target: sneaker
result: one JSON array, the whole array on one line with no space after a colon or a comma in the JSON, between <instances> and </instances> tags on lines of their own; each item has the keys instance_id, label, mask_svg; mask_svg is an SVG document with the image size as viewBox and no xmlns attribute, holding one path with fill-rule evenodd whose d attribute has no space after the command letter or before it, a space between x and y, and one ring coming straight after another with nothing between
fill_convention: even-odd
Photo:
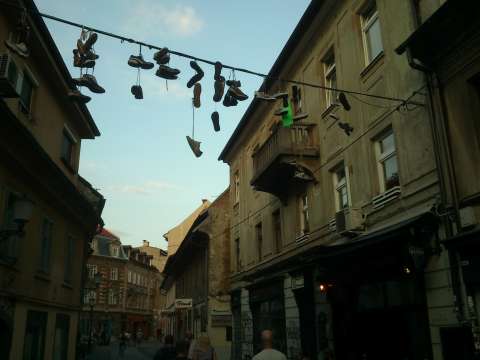
<instances>
[{"instance_id":1,"label":"sneaker","mask_svg":"<svg viewBox=\"0 0 480 360\"><path fill-rule=\"evenodd\" d=\"M347 136L350 136L354 129L349 123L345 122L338 122L338 126L342 129L343 129Z\"/></svg>"},{"instance_id":2,"label":"sneaker","mask_svg":"<svg viewBox=\"0 0 480 360\"><path fill-rule=\"evenodd\" d=\"M180 72L180 70L173 68L170 67L166 65L160 65L156 73L157 76L167 79L171 79L172 80L177 78L177 76Z\"/></svg>"},{"instance_id":3,"label":"sneaker","mask_svg":"<svg viewBox=\"0 0 480 360\"><path fill-rule=\"evenodd\" d=\"M6 40L5 43L6 46L11 50L21 56L25 58L27 58L30 54L29 50L24 42L15 43L9 40Z\"/></svg>"},{"instance_id":4,"label":"sneaker","mask_svg":"<svg viewBox=\"0 0 480 360\"><path fill-rule=\"evenodd\" d=\"M226 108L227 107L233 106L232 102L232 98L228 90L223 99L223 104Z\"/></svg>"},{"instance_id":5,"label":"sneaker","mask_svg":"<svg viewBox=\"0 0 480 360\"><path fill-rule=\"evenodd\" d=\"M87 51L84 55L85 59L92 60L97 60L99 57L100 56L96 54L91 50Z\"/></svg>"},{"instance_id":6,"label":"sneaker","mask_svg":"<svg viewBox=\"0 0 480 360\"><path fill-rule=\"evenodd\" d=\"M200 150L200 146L201 142L195 140L188 136L186 136L188 144L193 152L197 158L201 156L204 153Z\"/></svg>"},{"instance_id":7,"label":"sneaker","mask_svg":"<svg viewBox=\"0 0 480 360\"><path fill-rule=\"evenodd\" d=\"M146 70L151 69L155 66L154 65L152 62L148 62L143 59L142 55L134 56L136 55L131 55L128 61L128 65L132 66L132 67L144 69Z\"/></svg>"},{"instance_id":8,"label":"sneaker","mask_svg":"<svg viewBox=\"0 0 480 360\"><path fill-rule=\"evenodd\" d=\"M201 92L201 84L199 83L195 83L194 88L194 92L193 90L194 95L193 102L194 107L199 108L200 108L201 104L200 100Z\"/></svg>"},{"instance_id":9,"label":"sneaker","mask_svg":"<svg viewBox=\"0 0 480 360\"><path fill-rule=\"evenodd\" d=\"M240 88L235 86L230 86L229 91L232 97L237 100L239 101L243 101L247 99L248 99L248 95L242 92Z\"/></svg>"},{"instance_id":10,"label":"sneaker","mask_svg":"<svg viewBox=\"0 0 480 360\"><path fill-rule=\"evenodd\" d=\"M221 74L221 73L223 66L221 63L222 62L217 61L214 66L215 67L215 71L214 78L216 80L220 80Z\"/></svg>"},{"instance_id":11,"label":"sneaker","mask_svg":"<svg viewBox=\"0 0 480 360\"><path fill-rule=\"evenodd\" d=\"M82 56L80 55L77 49L75 49L73 50L74 56L74 63L73 63L75 67L86 68L93 68L95 65L95 60L91 59L86 58L88 57Z\"/></svg>"},{"instance_id":12,"label":"sneaker","mask_svg":"<svg viewBox=\"0 0 480 360\"><path fill-rule=\"evenodd\" d=\"M190 65L196 72L196 73L187 83L187 87L190 88L204 77L204 73L203 71L195 61L191 61L190 64Z\"/></svg>"},{"instance_id":13,"label":"sneaker","mask_svg":"<svg viewBox=\"0 0 480 360\"><path fill-rule=\"evenodd\" d=\"M91 99L92 98L83 94L78 90L72 90L68 92L68 96L71 100L76 101L80 103L87 104Z\"/></svg>"},{"instance_id":14,"label":"sneaker","mask_svg":"<svg viewBox=\"0 0 480 360\"><path fill-rule=\"evenodd\" d=\"M215 93L214 91L213 101L215 102L219 102L221 101L224 94L225 82L225 78L222 76L220 76L219 79L215 80L214 85Z\"/></svg>"},{"instance_id":15,"label":"sneaker","mask_svg":"<svg viewBox=\"0 0 480 360\"><path fill-rule=\"evenodd\" d=\"M220 131L219 117L219 113L216 111L215 111L211 114L211 118L213 125L215 133L216 132Z\"/></svg>"},{"instance_id":16,"label":"sneaker","mask_svg":"<svg viewBox=\"0 0 480 360\"><path fill-rule=\"evenodd\" d=\"M277 99L276 97L265 93L266 92L256 91L254 97L261 100L270 101L276 101Z\"/></svg>"},{"instance_id":17,"label":"sneaker","mask_svg":"<svg viewBox=\"0 0 480 360\"><path fill-rule=\"evenodd\" d=\"M232 87L241 87L241 82L238 80L227 80L226 82L227 86Z\"/></svg>"},{"instance_id":18,"label":"sneaker","mask_svg":"<svg viewBox=\"0 0 480 360\"><path fill-rule=\"evenodd\" d=\"M166 55L161 58L155 61L159 65L163 65L169 63L170 59L170 55L168 52Z\"/></svg>"},{"instance_id":19,"label":"sneaker","mask_svg":"<svg viewBox=\"0 0 480 360\"><path fill-rule=\"evenodd\" d=\"M340 92L338 95L338 100L341 104L344 109L344 110L348 111L352 108L351 107L345 94L346 93Z\"/></svg>"},{"instance_id":20,"label":"sneaker","mask_svg":"<svg viewBox=\"0 0 480 360\"><path fill-rule=\"evenodd\" d=\"M166 60L167 56L169 61L170 57L169 56L169 51L167 47L165 47L155 53L153 57L153 58L160 66L160 64L164 64L167 62L163 62L165 58Z\"/></svg>"},{"instance_id":21,"label":"sneaker","mask_svg":"<svg viewBox=\"0 0 480 360\"><path fill-rule=\"evenodd\" d=\"M131 93L134 95L135 99L143 99L143 91L141 86L139 85L133 85L131 88Z\"/></svg>"},{"instance_id":22,"label":"sneaker","mask_svg":"<svg viewBox=\"0 0 480 360\"><path fill-rule=\"evenodd\" d=\"M95 77L93 75L89 74L84 74L82 77L73 79L73 82L78 86L84 86L88 88L91 92L98 93L105 93L105 89L98 84Z\"/></svg>"},{"instance_id":23,"label":"sneaker","mask_svg":"<svg viewBox=\"0 0 480 360\"><path fill-rule=\"evenodd\" d=\"M308 117L308 113L306 113L302 112L302 113L297 114L293 116L293 121L295 122L300 121Z\"/></svg>"}]
</instances>

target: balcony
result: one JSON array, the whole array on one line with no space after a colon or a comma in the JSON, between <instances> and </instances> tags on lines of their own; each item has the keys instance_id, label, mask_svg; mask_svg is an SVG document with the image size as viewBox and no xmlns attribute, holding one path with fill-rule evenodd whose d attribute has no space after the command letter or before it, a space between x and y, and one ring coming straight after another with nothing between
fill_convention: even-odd
<instances>
[{"instance_id":1,"label":"balcony","mask_svg":"<svg viewBox=\"0 0 480 360\"><path fill-rule=\"evenodd\" d=\"M319 158L319 148L318 139L315 133L316 124L296 124L289 128L281 127L276 128L263 145L252 155L253 161L253 176L250 184L257 190L270 193L276 196L284 203L288 194L288 190L311 181L316 181L313 172L315 160Z\"/></svg>"}]
</instances>

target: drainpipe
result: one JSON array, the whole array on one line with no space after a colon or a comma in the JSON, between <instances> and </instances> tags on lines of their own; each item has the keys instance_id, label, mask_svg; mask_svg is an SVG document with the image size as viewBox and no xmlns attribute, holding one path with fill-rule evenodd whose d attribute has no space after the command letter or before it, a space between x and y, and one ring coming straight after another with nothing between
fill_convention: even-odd
<instances>
[{"instance_id":1,"label":"drainpipe","mask_svg":"<svg viewBox=\"0 0 480 360\"><path fill-rule=\"evenodd\" d=\"M451 194L451 200L454 211L454 221L457 231L460 229L459 212L459 204L454 173L454 167L451 152L451 144L449 139L445 122L447 115L445 98L443 90L437 75L434 70L422 64L415 61L408 47L406 53L409 66L414 69L424 73L428 88L429 118L432 134L434 149L434 153L440 189L441 203L446 205L450 200L447 194ZM458 258L454 252L448 250L449 261L451 265L452 282L457 318L461 324L464 320L464 301L466 298L462 288L461 267ZM454 235L454 231L450 217L447 216L445 223L446 229L446 237L448 238ZM416 28L419 26L419 18L414 4L412 0L411 5L412 14L414 19ZM435 108L435 100L434 98L435 84L438 90L437 98L440 103L440 109L438 115ZM447 164L443 164L440 152L443 152ZM448 186L443 175L445 174L448 179Z\"/></svg>"}]
</instances>

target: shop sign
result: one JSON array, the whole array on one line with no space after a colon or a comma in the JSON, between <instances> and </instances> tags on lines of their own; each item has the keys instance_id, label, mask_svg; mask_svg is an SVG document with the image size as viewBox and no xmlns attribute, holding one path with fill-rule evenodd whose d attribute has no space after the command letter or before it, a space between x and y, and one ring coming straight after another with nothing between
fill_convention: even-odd
<instances>
[{"instance_id":1,"label":"shop sign","mask_svg":"<svg viewBox=\"0 0 480 360\"><path fill-rule=\"evenodd\" d=\"M191 309L192 307L192 299L176 299L175 302L175 309Z\"/></svg>"},{"instance_id":2,"label":"shop sign","mask_svg":"<svg viewBox=\"0 0 480 360\"><path fill-rule=\"evenodd\" d=\"M211 321L212 327L223 327L232 326L232 318L231 314L211 314Z\"/></svg>"}]
</instances>

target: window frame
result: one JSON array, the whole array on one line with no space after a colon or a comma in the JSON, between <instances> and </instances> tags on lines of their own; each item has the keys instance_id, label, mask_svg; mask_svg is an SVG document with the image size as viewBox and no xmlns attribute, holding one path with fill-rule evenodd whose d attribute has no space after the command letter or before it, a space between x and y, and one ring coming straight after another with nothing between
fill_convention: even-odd
<instances>
[{"instance_id":1,"label":"window frame","mask_svg":"<svg viewBox=\"0 0 480 360\"><path fill-rule=\"evenodd\" d=\"M66 241L65 262L64 269L64 283L69 284L73 283L72 282L72 276L73 268L74 268L72 263L74 260L74 242L75 240L73 236L69 234L67 234Z\"/></svg>"},{"instance_id":2,"label":"window frame","mask_svg":"<svg viewBox=\"0 0 480 360\"><path fill-rule=\"evenodd\" d=\"M382 49L379 53L372 57L372 54L370 54L369 45L369 38L366 34L377 20L380 27L380 19L377 5L375 1L371 1L364 9L360 14L361 24L362 39L364 50L365 65L367 66L371 63L384 52L383 40L381 30L380 33L380 37Z\"/></svg>"},{"instance_id":3,"label":"window frame","mask_svg":"<svg viewBox=\"0 0 480 360\"><path fill-rule=\"evenodd\" d=\"M87 264L86 267L87 265L88 274L88 278L92 280L94 279L94 275L98 272L98 269L96 264Z\"/></svg>"},{"instance_id":4,"label":"window frame","mask_svg":"<svg viewBox=\"0 0 480 360\"><path fill-rule=\"evenodd\" d=\"M234 206L240 203L240 179L239 170L236 170L234 173Z\"/></svg>"},{"instance_id":5,"label":"window frame","mask_svg":"<svg viewBox=\"0 0 480 360\"><path fill-rule=\"evenodd\" d=\"M337 88L337 82L338 78L337 77L336 64L335 53L332 47L322 61L324 74L324 78L325 86L331 88ZM326 90L325 93L326 109L336 105L336 91L330 90ZM334 78L334 80L331 79Z\"/></svg>"},{"instance_id":6,"label":"window frame","mask_svg":"<svg viewBox=\"0 0 480 360\"><path fill-rule=\"evenodd\" d=\"M37 82L33 78L32 73L24 68L21 73L23 75L17 79L17 91L19 95L19 105L22 112L27 115L31 113L32 104L35 90ZM29 96L28 103L24 100L23 95L24 90L26 81L30 86L30 92Z\"/></svg>"},{"instance_id":7,"label":"window frame","mask_svg":"<svg viewBox=\"0 0 480 360\"><path fill-rule=\"evenodd\" d=\"M38 271L46 274L50 274L51 267L52 249L53 236L54 230L53 232L54 222L49 218L44 216L41 226L41 238L40 259L38 267ZM48 224L49 229L48 238L45 237L45 224Z\"/></svg>"},{"instance_id":8,"label":"window frame","mask_svg":"<svg viewBox=\"0 0 480 360\"><path fill-rule=\"evenodd\" d=\"M383 193L387 191L396 186L400 186L399 165L398 158L395 134L392 128L390 127L379 135L375 140L375 148L377 169L379 177L379 183L380 193ZM387 189L387 181L385 171L384 163L388 160L392 159L394 156L395 158L397 168L398 184ZM382 151L382 142L391 135L393 139L393 149L386 151Z\"/></svg>"},{"instance_id":9,"label":"window frame","mask_svg":"<svg viewBox=\"0 0 480 360\"><path fill-rule=\"evenodd\" d=\"M308 234L310 231L310 223L309 208L308 193L305 191L298 196L298 203L299 225L299 232L300 236L304 236Z\"/></svg>"},{"instance_id":10,"label":"window frame","mask_svg":"<svg viewBox=\"0 0 480 360\"><path fill-rule=\"evenodd\" d=\"M118 279L118 267L112 267L110 270L110 280L117 281Z\"/></svg>"},{"instance_id":11,"label":"window frame","mask_svg":"<svg viewBox=\"0 0 480 360\"><path fill-rule=\"evenodd\" d=\"M73 166L75 150L77 142L73 133L69 130L67 126L65 124L62 134L62 139L61 152L60 157L62 161L69 169L73 170ZM64 153L65 140L67 140L69 144L69 148L70 152L69 157L68 159Z\"/></svg>"}]
</instances>

